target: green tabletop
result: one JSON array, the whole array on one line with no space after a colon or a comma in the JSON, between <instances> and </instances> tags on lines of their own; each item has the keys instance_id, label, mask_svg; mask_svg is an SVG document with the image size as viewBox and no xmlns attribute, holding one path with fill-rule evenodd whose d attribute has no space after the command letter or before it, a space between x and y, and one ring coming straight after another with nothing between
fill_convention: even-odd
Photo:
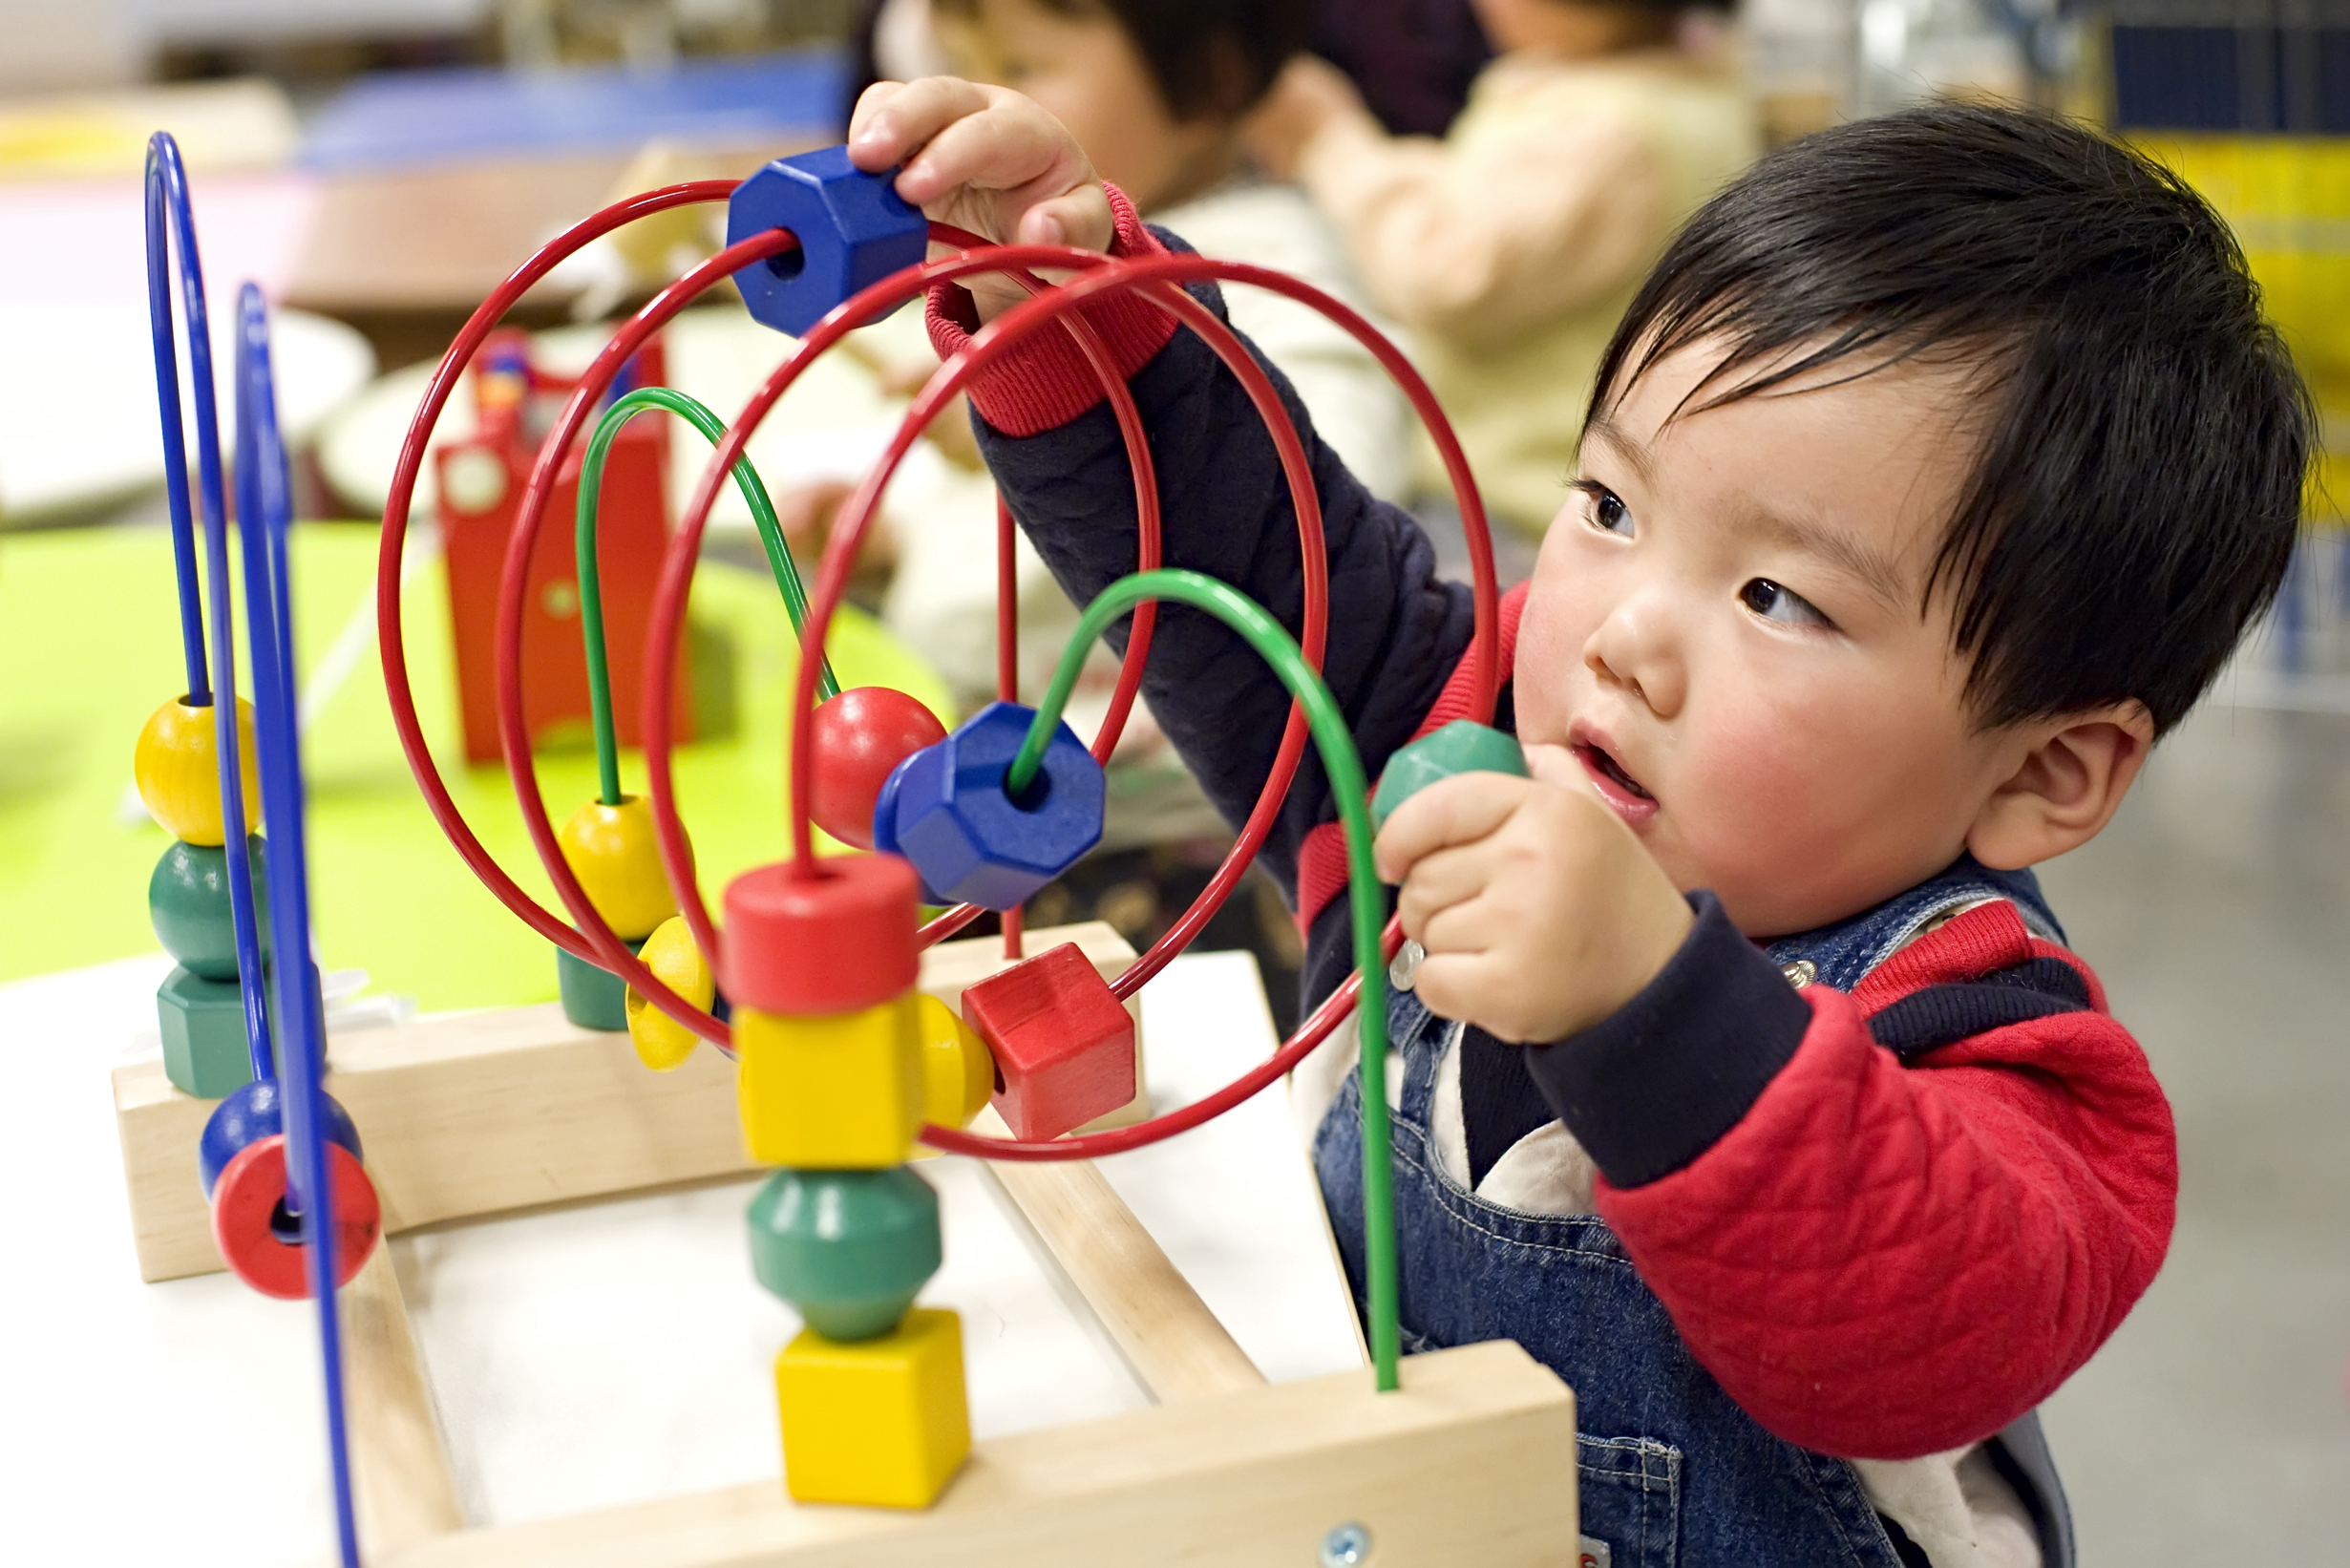
<instances>
[{"instance_id":1,"label":"green tabletop","mask_svg":"<svg viewBox=\"0 0 2350 1568\"><path fill-rule=\"evenodd\" d=\"M122 822L134 741L150 711L183 689L168 538L159 528L63 530L0 538L0 982L155 950L145 896L151 869L171 840L151 821ZM321 960L329 968L365 968L376 992L407 993L426 1009L519 1004L556 997L554 951L504 911L465 867L426 811L392 729L370 624L363 655L305 736L313 906ZM795 649L773 582L711 562L698 574L690 609L699 649L729 646L733 731L679 749L676 785L709 901L737 871L788 853L782 808L784 711ZM436 563L412 574L402 603L419 715L458 806L486 845L533 896L555 907L500 766L470 768L461 761L443 580ZM307 681L371 597L377 535L372 523L303 523L293 537L297 658ZM845 609L833 626L831 655L844 685L897 685L949 717L943 685L866 618ZM595 791L593 752L581 748L541 756L547 807L559 823ZM643 787L642 756L624 754L625 787Z\"/></svg>"}]
</instances>

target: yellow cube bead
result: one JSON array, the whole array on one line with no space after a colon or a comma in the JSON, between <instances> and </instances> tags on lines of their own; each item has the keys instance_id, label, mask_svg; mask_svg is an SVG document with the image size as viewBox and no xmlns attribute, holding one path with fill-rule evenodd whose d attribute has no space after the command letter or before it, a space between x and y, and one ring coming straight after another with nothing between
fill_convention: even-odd
<instances>
[{"instance_id":1,"label":"yellow cube bead","mask_svg":"<svg viewBox=\"0 0 2350 1568\"><path fill-rule=\"evenodd\" d=\"M617 806L592 799L581 807L558 833L563 859L581 882L596 911L624 942L641 941L678 910L661 861L650 807L643 797L625 794Z\"/></svg>"},{"instance_id":2,"label":"yellow cube bead","mask_svg":"<svg viewBox=\"0 0 2350 1568\"><path fill-rule=\"evenodd\" d=\"M875 1169L905 1162L923 1112L923 1074L918 1044L916 994L911 993L850 1013L790 1018L738 1007L733 1018L733 1037L738 1058L738 1104L749 1157L761 1163L809 1169Z\"/></svg>"},{"instance_id":3,"label":"yellow cube bead","mask_svg":"<svg viewBox=\"0 0 2350 1568\"><path fill-rule=\"evenodd\" d=\"M799 1502L925 1508L934 1500L968 1454L970 1437L959 1317L952 1310L916 1308L888 1335L843 1345L804 1329L780 1354L774 1363L787 1491Z\"/></svg>"},{"instance_id":4,"label":"yellow cube bead","mask_svg":"<svg viewBox=\"0 0 2350 1568\"><path fill-rule=\"evenodd\" d=\"M145 724L135 747L134 774L138 793L149 814L173 836L194 846L221 846L225 838L215 734L215 708L194 708L177 698L159 707ZM237 701L239 759L245 830L249 834L261 827L262 816L252 706L241 698Z\"/></svg>"},{"instance_id":5,"label":"yellow cube bead","mask_svg":"<svg viewBox=\"0 0 2350 1568\"><path fill-rule=\"evenodd\" d=\"M637 955L656 977L686 1000L708 1012L715 1000L714 978L682 916L673 916L654 930ZM633 1047L645 1065L657 1071L678 1068L691 1055L699 1037L655 1007L632 986L625 989L624 1009Z\"/></svg>"},{"instance_id":6,"label":"yellow cube bead","mask_svg":"<svg viewBox=\"0 0 2350 1568\"><path fill-rule=\"evenodd\" d=\"M918 1000L918 1031L923 1072L923 1120L942 1127L963 1128L989 1102L995 1088L994 1062L984 1042L945 1003L924 993Z\"/></svg>"}]
</instances>

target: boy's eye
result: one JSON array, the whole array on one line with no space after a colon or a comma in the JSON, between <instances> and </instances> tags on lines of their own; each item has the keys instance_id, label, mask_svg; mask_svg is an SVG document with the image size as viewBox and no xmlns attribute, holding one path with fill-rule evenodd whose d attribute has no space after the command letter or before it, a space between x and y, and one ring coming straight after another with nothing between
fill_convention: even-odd
<instances>
[{"instance_id":1,"label":"boy's eye","mask_svg":"<svg viewBox=\"0 0 2350 1568\"><path fill-rule=\"evenodd\" d=\"M1828 625L1824 614L1804 598L1771 580L1758 578L1748 581L1740 591L1741 602L1751 611L1763 619L1785 625Z\"/></svg>"},{"instance_id":2,"label":"boy's eye","mask_svg":"<svg viewBox=\"0 0 2350 1568\"><path fill-rule=\"evenodd\" d=\"M1614 493L1596 481L1578 481L1577 488L1584 491L1594 525L1606 532L1628 538L1634 535L1634 525L1625 503Z\"/></svg>"}]
</instances>

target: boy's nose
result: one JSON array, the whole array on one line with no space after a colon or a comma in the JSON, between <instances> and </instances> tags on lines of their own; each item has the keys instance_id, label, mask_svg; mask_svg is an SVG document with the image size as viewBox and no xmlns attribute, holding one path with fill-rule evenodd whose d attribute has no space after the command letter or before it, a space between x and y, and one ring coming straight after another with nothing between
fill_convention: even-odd
<instances>
[{"instance_id":1,"label":"boy's nose","mask_svg":"<svg viewBox=\"0 0 2350 1568\"><path fill-rule=\"evenodd\" d=\"M1686 693L1681 661L1673 655L1658 608L1630 600L1619 605L1591 635L1584 649L1584 663L1603 684L1621 689L1663 719L1673 717Z\"/></svg>"}]
</instances>

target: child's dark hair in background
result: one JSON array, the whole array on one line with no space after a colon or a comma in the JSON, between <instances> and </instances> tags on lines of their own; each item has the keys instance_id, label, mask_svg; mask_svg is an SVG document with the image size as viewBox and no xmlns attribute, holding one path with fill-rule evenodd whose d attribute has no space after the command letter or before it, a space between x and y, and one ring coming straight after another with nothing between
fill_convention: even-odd
<instances>
[{"instance_id":1,"label":"child's dark hair in background","mask_svg":"<svg viewBox=\"0 0 2350 1568\"><path fill-rule=\"evenodd\" d=\"M1316 9L1311 0L1032 0L1040 9L1068 17L1108 17L1125 32L1151 73L1171 116L1177 121L1230 120L1243 115L1262 97L1287 60L1303 47L1311 32ZM981 0L933 0L937 11L945 15L969 19L981 11Z\"/></svg>"},{"instance_id":2,"label":"child's dark hair in background","mask_svg":"<svg viewBox=\"0 0 2350 1568\"><path fill-rule=\"evenodd\" d=\"M1981 453L1926 585L1956 595L1955 639L1974 662L1968 693L1986 727L2139 699L2161 733L2186 714L2280 585L2296 540L2315 410L2223 221L2168 169L2066 121L1952 103L1822 132L1772 156L1700 211L1670 246L1629 308L1601 362L1590 411L1596 419L1650 363L1702 338L1731 346L1709 386L1731 388L1721 400L1761 394L1814 367L1849 360L1853 373L1911 354L1956 356L1980 363Z\"/></svg>"}]
</instances>

